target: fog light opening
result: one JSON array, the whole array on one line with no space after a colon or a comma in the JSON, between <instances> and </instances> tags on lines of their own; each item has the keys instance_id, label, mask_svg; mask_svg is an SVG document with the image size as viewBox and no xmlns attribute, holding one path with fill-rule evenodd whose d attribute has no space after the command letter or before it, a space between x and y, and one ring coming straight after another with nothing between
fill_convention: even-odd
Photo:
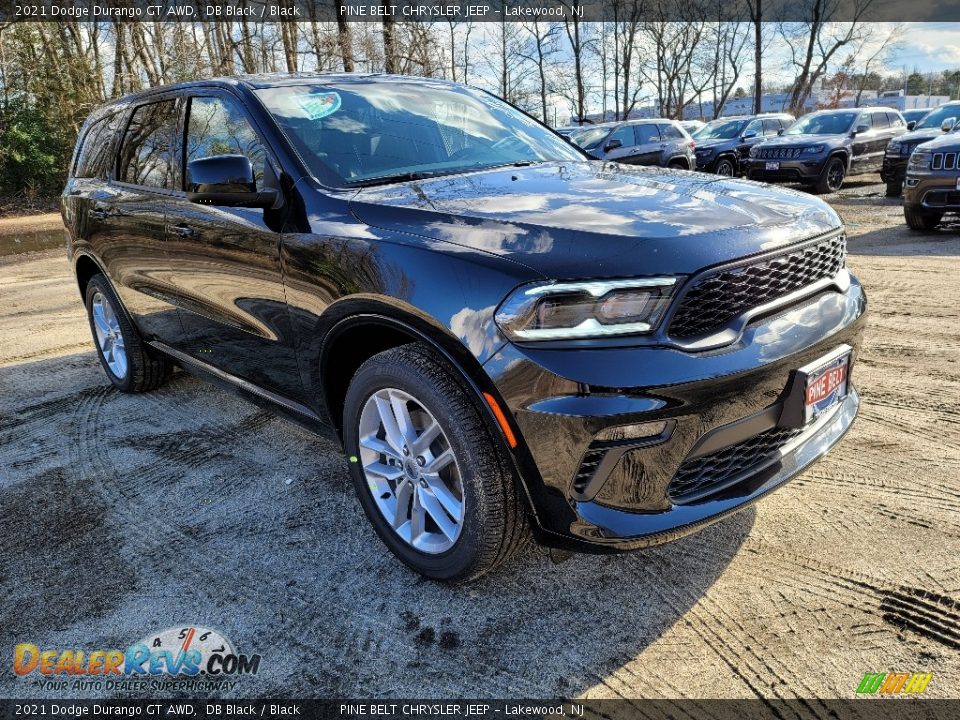
<instances>
[{"instance_id":1,"label":"fog light opening","mask_svg":"<svg viewBox=\"0 0 960 720\"><path fill-rule=\"evenodd\" d=\"M667 421L654 421L656 422L637 423L610 427L603 430L595 436L595 441L606 442L625 440L632 440L657 436L663 433L667 426Z\"/></svg>"}]
</instances>

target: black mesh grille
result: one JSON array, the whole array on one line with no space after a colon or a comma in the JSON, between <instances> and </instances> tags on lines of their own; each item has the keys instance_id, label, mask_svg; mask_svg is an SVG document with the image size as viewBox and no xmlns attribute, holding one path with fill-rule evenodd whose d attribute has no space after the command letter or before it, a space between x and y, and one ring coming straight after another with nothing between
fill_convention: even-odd
<instances>
[{"instance_id":1,"label":"black mesh grille","mask_svg":"<svg viewBox=\"0 0 960 720\"><path fill-rule=\"evenodd\" d=\"M591 446L584 455L582 463L573 481L573 487L576 492L581 493L583 492L593 477L606 452L605 448Z\"/></svg>"},{"instance_id":2,"label":"black mesh grille","mask_svg":"<svg viewBox=\"0 0 960 720\"><path fill-rule=\"evenodd\" d=\"M802 432L802 429L791 429L773 428L743 442L729 447L710 455L691 460L682 464L670 484L668 492L672 500L679 502L698 496L714 487L720 488L730 480L746 475L752 468L757 468L777 455L779 449Z\"/></svg>"},{"instance_id":3,"label":"black mesh grille","mask_svg":"<svg viewBox=\"0 0 960 720\"><path fill-rule=\"evenodd\" d=\"M955 207L960 206L960 191L931 191L927 193L923 200L924 204L933 207Z\"/></svg>"},{"instance_id":4,"label":"black mesh grille","mask_svg":"<svg viewBox=\"0 0 960 720\"><path fill-rule=\"evenodd\" d=\"M796 291L821 279L834 277L843 266L846 249L845 237L840 235L774 258L735 268L722 270L696 280L684 296L669 326L668 334L678 338L698 336L721 329L741 313Z\"/></svg>"},{"instance_id":5,"label":"black mesh grille","mask_svg":"<svg viewBox=\"0 0 960 720\"><path fill-rule=\"evenodd\" d=\"M795 159L800 157L802 152L802 148L768 148L764 149L760 149L757 155L760 159Z\"/></svg>"}]
</instances>

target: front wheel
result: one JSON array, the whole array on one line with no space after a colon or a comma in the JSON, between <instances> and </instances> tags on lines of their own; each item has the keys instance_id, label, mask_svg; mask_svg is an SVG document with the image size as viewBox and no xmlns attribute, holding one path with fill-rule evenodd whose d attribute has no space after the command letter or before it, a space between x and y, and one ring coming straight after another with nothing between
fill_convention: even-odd
<instances>
[{"instance_id":1,"label":"front wheel","mask_svg":"<svg viewBox=\"0 0 960 720\"><path fill-rule=\"evenodd\" d=\"M488 430L477 407L454 376L424 345L412 344L381 352L362 365L350 383L344 409L344 443L350 459L350 470L361 505L382 541L400 560L419 573L436 580L450 581L474 579L502 563L523 546L530 536L521 499L506 458Z\"/></svg>"},{"instance_id":2,"label":"front wheel","mask_svg":"<svg viewBox=\"0 0 960 720\"><path fill-rule=\"evenodd\" d=\"M735 169L732 161L728 158L721 158L717 163L715 169L715 174L727 177L733 177L735 173Z\"/></svg>"},{"instance_id":3,"label":"front wheel","mask_svg":"<svg viewBox=\"0 0 960 720\"><path fill-rule=\"evenodd\" d=\"M926 211L916 208L904 206L904 213L907 224L912 230L924 232L928 232L934 230L941 221L944 213L933 211Z\"/></svg>"},{"instance_id":4,"label":"front wheel","mask_svg":"<svg viewBox=\"0 0 960 720\"><path fill-rule=\"evenodd\" d=\"M829 159L826 164L814 188L814 192L817 194L833 193L839 191L845 178L846 168L846 161L841 157L837 156Z\"/></svg>"}]
</instances>

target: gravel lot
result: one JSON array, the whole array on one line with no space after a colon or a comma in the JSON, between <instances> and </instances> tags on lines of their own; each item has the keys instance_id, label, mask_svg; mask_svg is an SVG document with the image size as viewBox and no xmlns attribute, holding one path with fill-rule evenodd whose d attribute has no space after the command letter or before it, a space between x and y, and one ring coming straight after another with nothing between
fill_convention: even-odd
<instances>
[{"instance_id":1,"label":"gravel lot","mask_svg":"<svg viewBox=\"0 0 960 720\"><path fill-rule=\"evenodd\" d=\"M851 263L872 299L870 327L855 377L865 400L860 418L844 442L811 470L761 503L702 533L659 549L618 557L578 556L558 566L534 548L497 573L467 587L450 588L419 580L389 556L362 515L337 448L298 427L182 373L158 393L135 397L118 394L106 382L95 357L81 305L61 249L0 258L0 539L0 696L95 697L111 693L44 690L34 678L15 678L10 661L13 645L30 641L43 647L122 648L162 628L192 623L219 630L243 652L263 655L259 675L238 679L228 696L319 696L852 697L864 671L933 671L927 696L960 697L960 325L957 296L960 267L960 228L953 226L926 237L907 232L897 201L885 200L880 185L860 183L831 198L850 228Z\"/></svg>"}]
</instances>

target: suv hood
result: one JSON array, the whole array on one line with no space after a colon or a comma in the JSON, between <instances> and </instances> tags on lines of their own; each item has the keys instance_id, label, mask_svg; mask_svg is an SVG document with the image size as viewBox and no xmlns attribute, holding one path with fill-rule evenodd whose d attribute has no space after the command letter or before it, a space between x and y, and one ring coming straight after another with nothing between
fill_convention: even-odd
<instances>
[{"instance_id":1,"label":"suv hood","mask_svg":"<svg viewBox=\"0 0 960 720\"><path fill-rule=\"evenodd\" d=\"M585 161L503 168L359 190L349 204L357 219L371 226L443 241L448 252L459 246L487 252L519 262L548 278L636 276L663 273L682 274L816 236L841 226L838 216L827 204L812 196L748 181L725 179L713 175Z\"/></svg>"},{"instance_id":2,"label":"suv hood","mask_svg":"<svg viewBox=\"0 0 960 720\"><path fill-rule=\"evenodd\" d=\"M714 149L723 146L728 146L734 143L738 142L738 138L720 139L698 140L695 137L696 145L696 150L707 149Z\"/></svg>"},{"instance_id":3,"label":"suv hood","mask_svg":"<svg viewBox=\"0 0 960 720\"><path fill-rule=\"evenodd\" d=\"M952 132L944 134L942 133L932 141L926 142L921 146L925 149L932 151L956 151L960 150L960 132Z\"/></svg>"},{"instance_id":4,"label":"suv hood","mask_svg":"<svg viewBox=\"0 0 960 720\"><path fill-rule=\"evenodd\" d=\"M927 129L915 130L903 134L895 138L896 142L913 144L922 143L950 134L944 132L939 128L925 128Z\"/></svg>"}]
</instances>

